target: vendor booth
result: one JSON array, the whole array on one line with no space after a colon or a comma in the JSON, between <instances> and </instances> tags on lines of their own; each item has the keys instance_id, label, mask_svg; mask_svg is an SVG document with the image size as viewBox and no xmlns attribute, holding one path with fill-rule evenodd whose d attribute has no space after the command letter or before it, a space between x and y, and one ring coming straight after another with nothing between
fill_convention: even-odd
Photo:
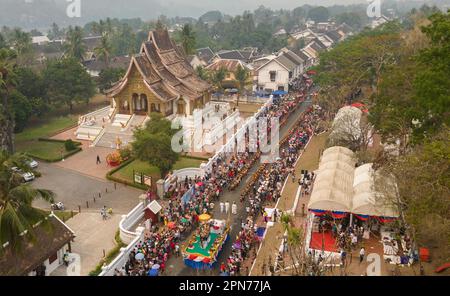
<instances>
[{"instance_id":1,"label":"vendor booth","mask_svg":"<svg viewBox=\"0 0 450 296\"><path fill-rule=\"evenodd\" d=\"M392 201L383 194L375 191L375 175L371 163L355 168L355 159L354 154L351 150L344 147L335 146L325 150L321 159L314 186L308 206L309 211L313 214L311 225L311 233L310 248L333 252L338 252L340 248L338 241L338 233L350 226L359 226L355 228L362 232L362 238L368 240L371 232L379 233L381 237L386 236L387 228L385 224L396 220L399 215ZM386 186L392 186L391 191L396 192L395 183L391 180L385 180ZM399 249L394 246L394 250Z\"/></svg>"}]
</instances>

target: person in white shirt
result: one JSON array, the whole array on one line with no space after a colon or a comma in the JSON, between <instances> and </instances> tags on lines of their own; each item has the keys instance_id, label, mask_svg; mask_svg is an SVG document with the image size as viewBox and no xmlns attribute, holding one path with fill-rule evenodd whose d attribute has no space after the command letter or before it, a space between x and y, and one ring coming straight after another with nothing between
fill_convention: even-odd
<instances>
[{"instance_id":1,"label":"person in white shirt","mask_svg":"<svg viewBox=\"0 0 450 296\"><path fill-rule=\"evenodd\" d=\"M227 200L227 202L225 202L225 213L228 214L230 208L230 204Z\"/></svg>"},{"instance_id":2,"label":"person in white shirt","mask_svg":"<svg viewBox=\"0 0 450 296\"><path fill-rule=\"evenodd\" d=\"M365 251L364 247L362 247L359 254L360 254L360 262L361 264L364 259L365 253Z\"/></svg>"},{"instance_id":3,"label":"person in white shirt","mask_svg":"<svg viewBox=\"0 0 450 296\"><path fill-rule=\"evenodd\" d=\"M232 214L235 215L237 214L237 206L235 202L233 202L232 207Z\"/></svg>"},{"instance_id":4,"label":"person in white shirt","mask_svg":"<svg viewBox=\"0 0 450 296\"><path fill-rule=\"evenodd\" d=\"M220 213L223 213L224 211L224 206L225 206L223 202L220 202Z\"/></svg>"}]
</instances>

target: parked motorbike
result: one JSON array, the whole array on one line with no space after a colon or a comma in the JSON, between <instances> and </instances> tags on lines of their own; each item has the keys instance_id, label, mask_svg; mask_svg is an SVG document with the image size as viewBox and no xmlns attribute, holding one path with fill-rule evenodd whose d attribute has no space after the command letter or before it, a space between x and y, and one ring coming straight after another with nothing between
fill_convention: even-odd
<instances>
[{"instance_id":1,"label":"parked motorbike","mask_svg":"<svg viewBox=\"0 0 450 296\"><path fill-rule=\"evenodd\" d=\"M65 209L65 207L63 203L61 202L59 202L55 204L51 204L51 209L54 210L64 211Z\"/></svg>"}]
</instances>

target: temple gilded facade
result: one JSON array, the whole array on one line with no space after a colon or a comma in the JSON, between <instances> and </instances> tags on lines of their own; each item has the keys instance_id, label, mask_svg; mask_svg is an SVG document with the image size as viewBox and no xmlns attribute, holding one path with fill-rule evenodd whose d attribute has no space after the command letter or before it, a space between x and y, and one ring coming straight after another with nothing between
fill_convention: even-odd
<instances>
[{"instance_id":1,"label":"temple gilded facade","mask_svg":"<svg viewBox=\"0 0 450 296\"><path fill-rule=\"evenodd\" d=\"M183 52L170 38L167 30L149 31L149 40L142 44L139 54L133 56L127 71L123 78L116 83L105 93L120 114L132 114L145 115L154 112L159 112L167 116L175 114L192 116L194 109L201 109L211 98L211 85L197 76L194 70L187 61Z\"/></svg>"}]
</instances>

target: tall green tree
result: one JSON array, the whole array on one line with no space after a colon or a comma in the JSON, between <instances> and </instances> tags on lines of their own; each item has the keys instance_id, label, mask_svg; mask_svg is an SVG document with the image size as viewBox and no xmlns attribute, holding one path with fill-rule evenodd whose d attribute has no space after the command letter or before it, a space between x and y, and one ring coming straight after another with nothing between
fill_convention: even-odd
<instances>
[{"instance_id":1,"label":"tall green tree","mask_svg":"<svg viewBox=\"0 0 450 296\"><path fill-rule=\"evenodd\" d=\"M221 91L223 90L223 88L222 84L227 74L227 72L226 68L222 67L216 71L212 73L211 78L211 79L214 84L216 88L216 90Z\"/></svg>"},{"instance_id":2,"label":"tall green tree","mask_svg":"<svg viewBox=\"0 0 450 296\"><path fill-rule=\"evenodd\" d=\"M14 115L15 130L14 128L15 133L22 132L28 122L29 118L32 114L32 106L29 100L22 94L18 90L13 90L10 94L10 112Z\"/></svg>"},{"instance_id":3,"label":"tall green tree","mask_svg":"<svg viewBox=\"0 0 450 296\"><path fill-rule=\"evenodd\" d=\"M72 57L78 60L79 61L83 61L85 56L86 51L86 47L83 41L83 31L81 27L77 26L75 28L71 27L70 26L67 32L65 47L65 52L68 57Z\"/></svg>"},{"instance_id":4,"label":"tall green tree","mask_svg":"<svg viewBox=\"0 0 450 296\"><path fill-rule=\"evenodd\" d=\"M328 10L327 8L322 6L317 6L319 7L315 7L310 10L309 9L308 16L309 18L317 23L318 22L326 22L328 19L330 15Z\"/></svg>"},{"instance_id":5,"label":"tall green tree","mask_svg":"<svg viewBox=\"0 0 450 296\"><path fill-rule=\"evenodd\" d=\"M67 58L57 61L50 61L43 74L47 94L49 98L51 98L52 103L58 106L67 105L72 112L74 103L83 102L89 103L90 98L95 94L95 85L92 79L81 64L74 58Z\"/></svg>"},{"instance_id":6,"label":"tall green tree","mask_svg":"<svg viewBox=\"0 0 450 296\"><path fill-rule=\"evenodd\" d=\"M109 38L109 34L105 33L102 36L100 44L94 49L94 53L95 53L97 58L103 60L107 68L109 67L110 57L112 50L112 46Z\"/></svg>"},{"instance_id":7,"label":"tall green tree","mask_svg":"<svg viewBox=\"0 0 450 296\"><path fill-rule=\"evenodd\" d=\"M146 161L150 164L159 168L161 175L163 179L172 168L179 158L179 154L172 150L171 143L172 138L178 130L171 128L171 122L158 113L152 113L149 120L144 128L137 129L134 134L135 140L132 144L132 148L134 155L142 161Z\"/></svg>"},{"instance_id":8,"label":"tall green tree","mask_svg":"<svg viewBox=\"0 0 450 296\"><path fill-rule=\"evenodd\" d=\"M9 112L10 100L10 94L15 84L14 73L14 68L16 64L16 53L13 51L3 47L0 51L0 94L1 98L0 111L0 150L4 150L10 153L14 153L14 120L13 115Z\"/></svg>"},{"instance_id":9,"label":"tall green tree","mask_svg":"<svg viewBox=\"0 0 450 296\"><path fill-rule=\"evenodd\" d=\"M20 56L30 51L31 50L32 40L31 34L25 32L18 28L15 28L13 31L10 42L11 45L16 52L18 56Z\"/></svg>"},{"instance_id":10,"label":"tall green tree","mask_svg":"<svg viewBox=\"0 0 450 296\"><path fill-rule=\"evenodd\" d=\"M120 68L108 68L102 70L99 75L98 84L99 89L103 92L106 90L111 88L113 83L117 82L120 78L122 78L125 73L125 70Z\"/></svg>"},{"instance_id":11,"label":"tall green tree","mask_svg":"<svg viewBox=\"0 0 450 296\"><path fill-rule=\"evenodd\" d=\"M245 90L246 86L250 84L251 82L250 80L249 82L250 75L249 70L248 72L247 68L243 67L239 64L234 74L235 78L238 83L238 89L239 91L236 105L239 106L240 95L241 96Z\"/></svg>"},{"instance_id":12,"label":"tall green tree","mask_svg":"<svg viewBox=\"0 0 450 296\"><path fill-rule=\"evenodd\" d=\"M7 47L7 43L5 38L4 37L2 33L0 33L0 49Z\"/></svg>"},{"instance_id":13,"label":"tall green tree","mask_svg":"<svg viewBox=\"0 0 450 296\"><path fill-rule=\"evenodd\" d=\"M31 171L26 163L27 159L24 155L11 155L5 151L0 151L0 253L4 250L2 246L8 242L10 248L17 254L19 254L24 242L24 238L33 241L35 237L33 225L38 222L45 223L46 213L33 207L33 202L38 199L42 199L50 203L54 203L54 195L52 191L41 189L36 189L28 185L21 182L21 176L13 171L11 167L18 167L26 171Z\"/></svg>"},{"instance_id":14,"label":"tall green tree","mask_svg":"<svg viewBox=\"0 0 450 296\"><path fill-rule=\"evenodd\" d=\"M420 127L415 130L415 136L420 139L427 135L437 133L443 124L450 126L450 80L449 76L450 70L450 12L444 13L437 13L430 16L431 24L421 29L430 40L430 46L421 51L417 58L420 65L422 66L414 81L415 89L416 94L414 98L421 108L422 111L418 118L421 122Z\"/></svg>"},{"instance_id":15,"label":"tall green tree","mask_svg":"<svg viewBox=\"0 0 450 296\"><path fill-rule=\"evenodd\" d=\"M195 49L196 43L195 33L194 32L191 25L189 24L185 24L182 29L181 34L180 32L181 43L186 54L189 55L193 53Z\"/></svg>"}]
</instances>

